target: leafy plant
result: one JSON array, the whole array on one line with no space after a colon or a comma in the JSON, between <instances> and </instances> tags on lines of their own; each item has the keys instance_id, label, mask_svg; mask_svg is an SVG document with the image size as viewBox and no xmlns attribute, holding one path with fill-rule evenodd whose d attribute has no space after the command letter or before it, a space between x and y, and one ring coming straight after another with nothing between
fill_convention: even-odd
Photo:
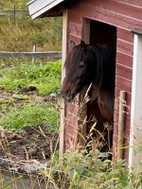
<instances>
[{"instance_id":1,"label":"leafy plant","mask_svg":"<svg viewBox=\"0 0 142 189\"><path fill-rule=\"evenodd\" d=\"M0 78L0 84L7 86L4 88L9 89L17 89L26 86L31 85L36 86L39 92L39 94L47 94L53 92L59 92L60 88L61 78L61 60L59 60L55 62L47 62L45 65L41 64L37 64L26 62L21 63L19 64L15 63L11 65L11 67L4 69L6 68L1 69L0 72L0 73L3 77Z\"/></svg>"},{"instance_id":2,"label":"leafy plant","mask_svg":"<svg viewBox=\"0 0 142 189\"><path fill-rule=\"evenodd\" d=\"M69 182L69 188L84 189L92 189L96 188L105 189L117 189L121 188L128 189L141 188L142 186L142 167L139 166L131 169L126 168L127 164L126 165L125 160L120 160L115 162L115 163L111 160L108 159L109 155L109 153L104 152L100 152L97 150L93 152L92 149L89 153L85 150L83 150L79 153L78 151L73 152L69 151L64 154L63 158L59 160L58 165L57 163L55 164L57 165L53 166L53 169L58 169L63 172L58 174L58 176L61 180L64 174L64 178L65 182ZM54 176L54 171L53 174Z\"/></svg>"}]
</instances>

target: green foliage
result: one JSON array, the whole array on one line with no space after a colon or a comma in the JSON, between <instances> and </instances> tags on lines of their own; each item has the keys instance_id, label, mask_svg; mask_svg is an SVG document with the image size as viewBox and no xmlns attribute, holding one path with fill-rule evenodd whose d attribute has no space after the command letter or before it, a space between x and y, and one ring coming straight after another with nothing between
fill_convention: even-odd
<instances>
[{"instance_id":1,"label":"green foliage","mask_svg":"<svg viewBox=\"0 0 142 189\"><path fill-rule=\"evenodd\" d=\"M1 73L2 77L0 77L0 85L6 85L6 89L17 89L25 86L32 85L36 86L39 92L39 94L47 94L53 92L59 92L60 88L61 78L61 60L59 60L55 62L47 62L45 65L41 64L37 64L26 62L22 62L18 64L17 63L12 64L12 66L8 68L4 68L0 70L0 75Z\"/></svg>"},{"instance_id":2,"label":"green foliage","mask_svg":"<svg viewBox=\"0 0 142 189\"><path fill-rule=\"evenodd\" d=\"M61 76L61 60L54 62L48 62L43 64L41 63L36 63L26 62L24 58L23 60L19 61L15 61L11 62L10 66L5 65L0 71L0 85L5 85L5 90L7 90L6 96L10 96L12 94L8 92L11 89L13 94L17 94L22 97L23 101L18 106L17 100L11 98L7 101L0 98L0 108L1 112L0 117L0 124L10 129L16 130L28 125L33 126L42 123L46 126L49 132L55 131L53 132L58 132L57 122L59 122L59 111L54 108L51 101L46 102L38 100L38 102L30 102L28 95L22 95L17 92L23 87L31 86L36 86L37 89L36 94L38 93L43 95L48 94L54 92L59 92L60 88ZM12 105L9 107L10 103Z\"/></svg>"},{"instance_id":3,"label":"green foliage","mask_svg":"<svg viewBox=\"0 0 142 189\"><path fill-rule=\"evenodd\" d=\"M25 103L22 105L16 106L12 108L7 112L7 111L0 116L0 125L2 125L6 127L7 128L14 130L19 129L25 126L33 126L39 124L44 123L44 124L49 132L55 131L53 132L58 132L58 130L57 123L59 119L59 111L49 105L49 104L41 102L39 102L35 104L33 103Z\"/></svg>"},{"instance_id":4,"label":"green foliage","mask_svg":"<svg viewBox=\"0 0 142 189\"><path fill-rule=\"evenodd\" d=\"M127 169L126 166L125 160L120 160L115 163L108 159L109 155L109 153L103 153L96 150L96 152L90 151L88 154L86 150L82 150L80 153L76 152L73 152L75 153L69 151L64 154L63 158L59 160L58 164L54 165L53 169L58 169L64 172L64 177L66 177L66 181L69 181L70 188L81 189L92 189L96 188L101 189L122 189L120 188L128 189L141 188L142 186L142 172L139 170L142 170L142 167L139 166L131 169Z\"/></svg>"}]
</instances>

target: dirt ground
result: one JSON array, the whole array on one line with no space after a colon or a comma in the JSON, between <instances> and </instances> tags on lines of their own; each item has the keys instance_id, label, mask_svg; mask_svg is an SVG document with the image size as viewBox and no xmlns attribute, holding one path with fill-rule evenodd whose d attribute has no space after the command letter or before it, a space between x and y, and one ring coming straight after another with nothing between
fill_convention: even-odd
<instances>
[{"instance_id":1,"label":"dirt ground","mask_svg":"<svg viewBox=\"0 0 142 189\"><path fill-rule=\"evenodd\" d=\"M42 162L47 159L51 157L51 154L53 154L53 152L58 150L58 134L54 133L49 133L44 129L44 125L40 124L39 125L33 126L32 127L28 126L27 126L23 128L23 132L18 132L8 131L4 129L1 126L0 130L0 157L4 158L8 158L12 160L17 160L17 161L34 159L39 161Z\"/></svg>"},{"instance_id":2,"label":"dirt ground","mask_svg":"<svg viewBox=\"0 0 142 189\"><path fill-rule=\"evenodd\" d=\"M27 161L38 161L41 163L43 163L50 159L51 155L52 154L56 151L57 152L59 148L59 137L57 133L50 133L46 131L45 126L44 124L38 124L40 125L28 126L24 127L22 131L18 132L7 130L2 126L0 126L0 168L3 169L7 168L7 163L4 163L3 159L4 159L16 162ZM24 88L19 90L19 94L28 94L33 101L37 101L38 99L46 101L50 100L48 99L55 101L55 96L52 100L52 96L39 96L36 91L36 88L32 87L27 87L29 88ZM8 101L11 96L10 97L5 95L6 91L1 89L0 94L0 99L6 100ZM19 104L24 102L19 100ZM11 93L12 95L12 90Z\"/></svg>"}]
</instances>

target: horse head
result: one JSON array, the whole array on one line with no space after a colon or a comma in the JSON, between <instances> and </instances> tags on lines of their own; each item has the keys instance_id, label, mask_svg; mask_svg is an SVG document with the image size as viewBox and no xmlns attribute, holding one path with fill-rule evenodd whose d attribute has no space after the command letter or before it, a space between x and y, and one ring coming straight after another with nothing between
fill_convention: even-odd
<instances>
[{"instance_id":1,"label":"horse head","mask_svg":"<svg viewBox=\"0 0 142 189\"><path fill-rule=\"evenodd\" d=\"M88 45L85 44L84 41L81 41L79 45L76 45L74 41L70 41L71 48L72 48L67 57L64 65L65 67L65 75L61 88L61 95L63 98L67 98L69 101L73 99L76 95L78 93L82 90L84 86L89 85L91 82L91 78L93 73L94 67L94 54L88 50Z\"/></svg>"}]
</instances>

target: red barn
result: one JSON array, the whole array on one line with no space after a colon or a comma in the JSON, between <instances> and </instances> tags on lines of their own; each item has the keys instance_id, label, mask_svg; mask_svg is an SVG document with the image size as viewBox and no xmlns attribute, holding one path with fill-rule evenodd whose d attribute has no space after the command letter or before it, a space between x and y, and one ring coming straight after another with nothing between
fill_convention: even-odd
<instances>
[{"instance_id":1,"label":"red barn","mask_svg":"<svg viewBox=\"0 0 142 189\"><path fill-rule=\"evenodd\" d=\"M95 44L102 44L116 48L116 58L115 97L114 116L113 143L113 155L115 159L118 155L119 151L118 145L120 140L124 137L123 144L125 146L130 145L139 144L142 136L142 86L141 88L142 80L142 7L142 0L137 0L133 1L129 0L77 0L79 1L71 0L50 0L46 1L40 0L33 0L28 5L30 14L33 19L40 17L59 16L63 16L63 46L62 50L63 54L63 63L70 49L69 42L70 40L74 40L78 45L82 38L86 43ZM78 117L79 106L78 104L61 102L63 109L61 113L61 125L60 154L61 154L68 149L71 141L75 146L78 142L82 142L79 136L78 131L80 119L81 116L90 115L93 108L87 106L84 113ZM123 157L120 158L125 158L130 165L137 160L142 160L142 156L138 155L134 156L133 148L128 148L123 151ZM125 91L126 97L126 107L124 112L120 109L122 105L120 97L120 91ZM85 126L79 130L84 137L87 131L87 127ZM97 106L93 113L98 114ZM125 113L125 119L123 118Z\"/></svg>"}]
</instances>

